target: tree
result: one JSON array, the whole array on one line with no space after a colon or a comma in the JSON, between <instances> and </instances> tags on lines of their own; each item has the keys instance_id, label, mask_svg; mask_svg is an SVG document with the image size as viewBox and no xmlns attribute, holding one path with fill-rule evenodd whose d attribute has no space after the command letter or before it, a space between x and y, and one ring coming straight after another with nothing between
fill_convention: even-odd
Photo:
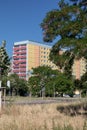
<instances>
[{"instance_id":1,"label":"tree","mask_svg":"<svg viewBox=\"0 0 87 130\"><path fill-rule=\"evenodd\" d=\"M87 97L87 72L81 77L81 81L80 81L82 86L81 91L82 89L82 94L85 94Z\"/></svg>"},{"instance_id":2,"label":"tree","mask_svg":"<svg viewBox=\"0 0 87 130\"><path fill-rule=\"evenodd\" d=\"M7 53L5 48L6 44L6 43L5 39L3 42L2 40L2 46L0 48L0 76L3 76L7 75L9 70L10 63L10 59ZM1 78L2 77L0 77L0 78Z\"/></svg>"},{"instance_id":3,"label":"tree","mask_svg":"<svg viewBox=\"0 0 87 130\"><path fill-rule=\"evenodd\" d=\"M11 84L10 87L11 85L10 90L12 96L14 91L15 95L19 94L18 93L18 86L19 76L16 74L12 74L8 76L8 78L10 81Z\"/></svg>"},{"instance_id":4,"label":"tree","mask_svg":"<svg viewBox=\"0 0 87 130\"><path fill-rule=\"evenodd\" d=\"M42 24L41 22L41 26L43 31L43 40L46 42L52 42L56 39L57 42L53 45L50 55L50 60L51 60L58 66L62 69L64 70L65 74L67 74L70 78L72 74L72 67L74 59L79 59L83 57L87 59L87 24L87 12L86 14L87 9L85 8L84 10L84 5L75 3L67 2L63 1L65 0L60 0L58 4L58 9L53 10L47 13L45 19L44 17ZM60 51L63 50L63 54L61 55L60 56ZM57 40L58 37L60 37L61 38ZM77 1L75 0L74 0L75 2Z\"/></svg>"},{"instance_id":5,"label":"tree","mask_svg":"<svg viewBox=\"0 0 87 130\"><path fill-rule=\"evenodd\" d=\"M27 81L23 79L19 79L18 84L18 94L21 96L27 96L29 93L29 89L27 83Z\"/></svg>"},{"instance_id":6,"label":"tree","mask_svg":"<svg viewBox=\"0 0 87 130\"><path fill-rule=\"evenodd\" d=\"M46 86L47 95L54 95L59 94L57 95L63 96L63 94L70 94L68 95L73 96L74 87L73 82L64 75L65 74L59 73L58 75L51 78L50 82L47 83Z\"/></svg>"},{"instance_id":7,"label":"tree","mask_svg":"<svg viewBox=\"0 0 87 130\"><path fill-rule=\"evenodd\" d=\"M39 96L39 91L40 93L41 88L39 84L40 84L40 77L38 76L31 76L28 81L29 91L30 95L36 96L35 95Z\"/></svg>"},{"instance_id":8,"label":"tree","mask_svg":"<svg viewBox=\"0 0 87 130\"><path fill-rule=\"evenodd\" d=\"M11 93L12 96L14 92L14 95L18 95L23 96L27 95L29 93L29 89L27 83L28 82L23 79L20 79L18 75L16 74L11 74L10 76L9 74L8 80L10 80L11 86L10 84L10 89L9 89Z\"/></svg>"},{"instance_id":9,"label":"tree","mask_svg":"<svg viewBox=\"0 0 87 130\"><path fill-rule=\"evenodd\" d=\"M29 78L29 81L28 81L30 89L31 90L33 95L40 95L41 97L42 93L41 95L43 88L45 93L45 87L48 81L49 82L50 81L52 76L54 75L58 75L58 71L50 69L52 68L48 66L40 66L36 68L33 68L33 76Z\"/></svg>"},{"instance_id":10,"label":"tree","mask_svg":"<svg viewBox=\"0 0 87 130\"><path fill-rule=\"evenodd\" d=\"M73 93L73 85L72 81L68 79L65 75L61 73L57 70L52 70L50 67L46 66L40 66L36 68L33 68L33 76L29 78L29 80L28 81L30 90L35 97L35 95L40 96L38 95L42 96L43 91L42 93L43 90L45 94L45 96L54 96L56 92L61 93L59 94L63 95L63 93L67 93L69 94Z\"/></svg>"}]
</instances>

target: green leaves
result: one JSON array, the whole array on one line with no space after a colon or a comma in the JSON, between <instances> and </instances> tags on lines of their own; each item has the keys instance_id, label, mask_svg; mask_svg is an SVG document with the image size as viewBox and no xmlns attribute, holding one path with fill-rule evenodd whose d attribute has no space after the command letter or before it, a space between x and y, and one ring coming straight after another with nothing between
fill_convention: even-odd
<instances>
[{"instance_id":1,"label":"green leaves","mask_svg":"<svg viewBox=\"0 0 87 130\"><path fill-rule=\"evenodd\" d=\"M44 34L43 35L43 40L47 42L52 42L60 36L61 38L56 42L52 48L50 55L50 60L62 69L63 69L65 74L67 75L71 75L72 71L72 67L74 59L78 59L83 58L81 57L87 58L87 23L87 8L84 4L83 6L83 0L81 5L81 2L73 1L75 2L74 4L69 2L67 4L64 0L60 0L58 4L58 9L53 10L47 13L45 18L43 20L41 26L42 29ZM63 52L61 56L60 51L64 51Z\"/></svg>"},{"instance_id":2,"label":"green leaves","mask_svg":"<svg viewBox=\"0 0 87 130\"><path fill-rule=\"evenodd\" d=\"M30 91L32 91L32 94L35 95L39 95L42 89L44 88L45 94L45 96L53 96L54 94L54 92L61 93L67 93L72 92L73 88L73 84L71 80L67 79L69 78L67 77L63 74L59 72L57 71L59 70L52 70L50 67L46 66L41 66L37 68L34 68L33 71L33 76L29 78L28 84L29 84Z\"/></svg>"},{"instance_id":3,"label":"green leaves","mask_svg":"<svg viewBox=\"0 0 87 130\"><path fill-rule=\"evenodd\" d=\"M11 96L14 92L15 95L25 96L27 96L25 95L29 93L29 89L27 83L27 81L23 79L20 79L18 75L16 74L12 74L8 76L8 78L11 84L11 89L10 87L11 92Z\"/></svg>"}]
</instances>

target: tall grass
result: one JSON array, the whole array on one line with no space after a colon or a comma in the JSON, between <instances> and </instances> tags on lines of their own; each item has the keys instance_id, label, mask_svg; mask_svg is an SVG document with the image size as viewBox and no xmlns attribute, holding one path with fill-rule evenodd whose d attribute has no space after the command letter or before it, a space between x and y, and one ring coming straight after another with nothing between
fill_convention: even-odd
<instances>
[{"instance_id":1,"label":"tall grass","mask_svg":"<svg viewBox=\"0 0 87 130\"><path fill-rule=\"evenodd\" d=\"M18 105L14 105L8 106L4 108L0 117L0 130L83 130L83 125L85 130L86 125L84 126L85 119L84 117L80 115L70 116L63 113L60 113L57 108L61 106L61 104L39 104L37 105L23 105L25 106ZM62 104L65 105L67 104Z\"/></svg>"}]
</instances>

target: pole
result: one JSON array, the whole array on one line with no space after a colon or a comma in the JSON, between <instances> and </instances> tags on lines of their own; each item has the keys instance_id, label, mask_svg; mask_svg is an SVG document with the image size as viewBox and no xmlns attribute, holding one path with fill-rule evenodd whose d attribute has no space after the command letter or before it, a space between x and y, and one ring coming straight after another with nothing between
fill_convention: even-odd
<instances>
[{"instance_id":1,"label":"pole","mask_svg":"<svg viewBox=\"0 0 87 130\"><path fill-rule=\"evenodd\" d=\"M4 108L5 106L5 102L6 92L6 88L4 88Z\"/></svg>"}]
</instances>

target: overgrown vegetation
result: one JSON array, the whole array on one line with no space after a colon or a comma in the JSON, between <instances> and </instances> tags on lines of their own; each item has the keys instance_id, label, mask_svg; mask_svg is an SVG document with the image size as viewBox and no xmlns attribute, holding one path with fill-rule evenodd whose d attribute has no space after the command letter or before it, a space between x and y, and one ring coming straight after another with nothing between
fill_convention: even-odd
<instances>
[{"instance_id":1,"label":"overgrown vegetation","mask_svg":"<svg viewBox=\"0 0 87 130\"><path fill-rule=\"evenodd\" d=\"M77 110L82 111L84 112L83 105L79 103L65 103L61 104L62 103L56 104L53 103L53 104L31 105L30 106L28 105L21 106L21 105L9 105L4 108L2 113L0 117L0 130L34 130L86 130L87 125L86 122L86 116L83 116L83 114L79 115L77 114L73 115L75 116L69 115L69 110L71 110L71 109L77 112ZM77 104L78 104L79 107L77 107ZM62 112L60 110L61 108ZM67 112L67 113L64 112L68 111Z\"/></svg>"}]
</instances>

